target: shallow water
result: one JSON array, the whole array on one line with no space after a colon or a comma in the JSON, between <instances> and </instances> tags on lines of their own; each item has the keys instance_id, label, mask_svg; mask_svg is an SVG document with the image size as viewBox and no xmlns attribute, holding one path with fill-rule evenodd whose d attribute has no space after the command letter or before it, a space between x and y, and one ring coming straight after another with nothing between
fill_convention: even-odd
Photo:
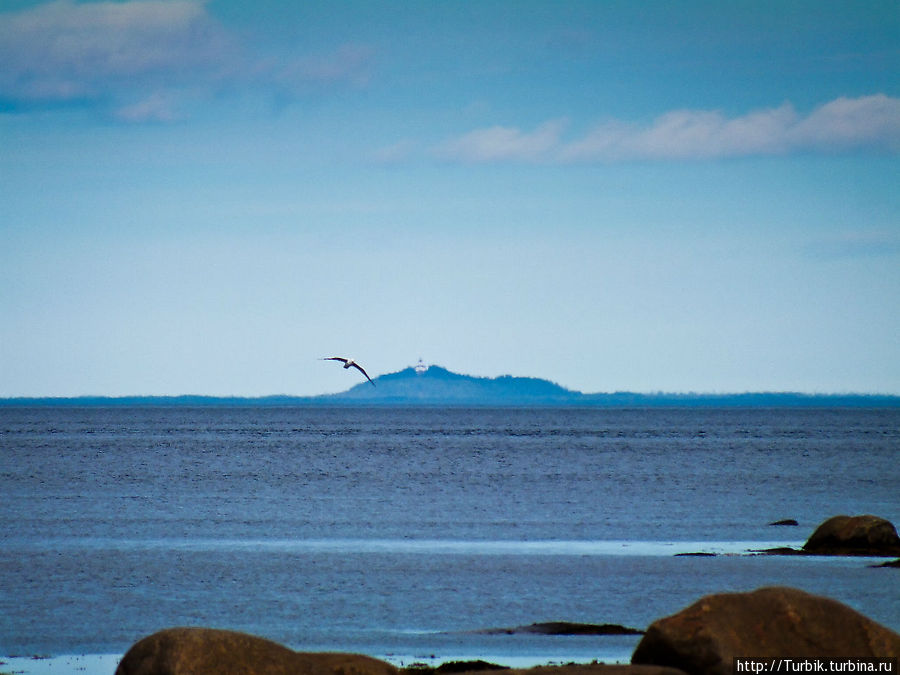
<instances>
[{"instance_id":1,"label":"shallow water","mask_svg":"<svg viewBox=\"0 0 900 675\"><path fill-rule=\"evenodd\" d=\"M900 410L498 410L241 408L237 409L6 409L0 409L0 654L121 654L141 636L173 625L205 625L252 632L300 649L357 651L401 662L492 656L508 664L556 661L627 660L638 638L477 634L477 630L559 620L643 627L709 593L788 584L838 599L900 631L900 584L892 584L894 571L869 569L870 559L740 556L751 548L801 544L819 522L837 513L875 513L900 524ZM733 554L714 557L674 557L693 550ZM797 518L799 528L770 527L769 521Z\"/></svg>"}]
</instances>

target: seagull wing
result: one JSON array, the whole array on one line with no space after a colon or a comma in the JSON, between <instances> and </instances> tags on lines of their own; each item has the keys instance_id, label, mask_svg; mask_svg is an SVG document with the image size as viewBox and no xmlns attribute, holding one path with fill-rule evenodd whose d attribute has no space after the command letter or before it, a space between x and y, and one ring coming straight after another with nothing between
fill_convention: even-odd
<instances>
[{"instance_id":1,"label":"seagull wing","mask_svg":"<svg viewBox=\"0 0 900 675\"><path fill-rule=\"evenodd\" d=\"M333 360L345 363L349 360L348 359L340 357L325 357L319 360Z\"/></svg>"},{"instance_id":2,"label":"seagull wing","mask_svg":"<svg viewBox=\"0 0 900 675\"><path fill-rule=\"evenodd\" d=\"M372 385L375 386L375 384L362 367L354 362L352 366L361 372Z\"/></svg>"}]
</instances>

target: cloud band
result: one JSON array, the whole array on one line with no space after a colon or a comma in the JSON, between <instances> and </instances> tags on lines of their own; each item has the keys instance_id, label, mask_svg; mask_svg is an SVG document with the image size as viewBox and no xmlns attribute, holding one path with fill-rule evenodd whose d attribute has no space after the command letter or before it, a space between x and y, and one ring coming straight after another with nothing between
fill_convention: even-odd
<instances>
[{"instance_id":1,"label":"cloud band","mask_svg":"<svg viewBox=\"0 0 900 675\"><path fill-rule=\"evenodd\" d=\"M839 98L818 107L803 117L789 104L730 118L717 111L677 110L661 115L648 125L613 120L598 124L582 137L568 140L562 135L567 125L563 119L545 122L532 131L500 126L474 130L440 144L433 149L433 155L445 160L472 163L499 162L575 163L641 160L671 160L704 159L759 155L775 155L802 152L837 152L868 148L889 153L900 152L900 99L876 94L857 98Z\"/></svg>"}]
</instances>

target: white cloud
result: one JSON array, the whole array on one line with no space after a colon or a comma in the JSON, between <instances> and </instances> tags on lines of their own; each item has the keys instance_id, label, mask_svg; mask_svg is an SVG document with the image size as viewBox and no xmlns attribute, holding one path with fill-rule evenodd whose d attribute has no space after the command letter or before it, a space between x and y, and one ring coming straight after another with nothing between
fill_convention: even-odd
<instances>
[{"instance_id":1,"label":"white cloud","mask_svg":"<svg viewBox=\"0 0 900 675\"><path fill-rule=\"evenodd\" d=\"M582 137L567 141L562 138L563 123L550 120L529 133L513 127L493 127L472 131L443 143L434 152L444 158L467 162L525 161L554 163L607 162L631 160L664 160L705 159L757 155L771 155L795 152L828 152L861 148L892 152L900 151L900 99L879 94L855 99L840 98L820 106L803 118L789 103L731 118L718 111L696 110L676 110L663 114L647 126L620 120L607 121L597 125Z\"/></svg>"},{"instance_id":2,"label":"white cloud","mask_svg":"<svg viewBox=\"0 0 900 675\"><path fill-rule=\"evenodd\" d=\"M283 98L306 92L310 87L334 84L362 85L369 80L372 50L363 45L350 44L338 45L322 54L263 59L248 52L231 33L209 13L203 0L139 0L78 3L71 0L56 0L23 11L0 14L0 100L19 105L89 102L109 107L118 119L135 121L148 119L163 120L176 118L170 107L181 91L210 98L220 91L245 86Z\"/></svg>"},{"instance_id":3,"label":"white cloud","mask_svg":"<svg viewBox=\"0 0 900 675\"><path fill-rule=\"evenodd\" d=\"M232 46L224 30L207 15L203 4L186 0L149 0L123 3L107 2L77 4L69 0L57 0L27 11L0 16L0 56L4 64L0 78L0 92L7 96L37 101L95 97L132 82L134 78L164 75L168 78L201 69L216 68Z\"/></svg>"},{"instance_id":4,"label":"white cloud","mask_svg":"<svg viewBox=\"0 0 900 675\"><path fill-rule=\"evenodd\" d=\"M852 99L842 97L821 106L793 127L790 132L791 141L798 146L809 146L825 149L838 149L863 145L883 146L893 152L900 151L900 100L881 94Z\"/></svg>"},{"instance_id":5,"label":"white cloud","mask_svg":"<svg viewBox=\"0 0 900 675\"><path fill-rule=\"evenodd\" d=\"M542 124L533 131L527 133L515 128L496 126L470 132L440 145L435 149L434 154L443 159L477 162L505 161L509 160L526 161L536 161L544 159L559 146L560 138L565 122L561 120L553 120Z\"/></svg>"},{"instance_id":6,"label":"white cloud","mask_svg":"<svg viewBox=\"0 0 900 675\"><path fill-rule=\"evenodd\" d=\"M620 122L610 122L597 126L583 138L565 144L558 148L558 159L562 161L581 161L635 159L673 159L708 158L752 154L768 154L784 152L787 148L784 132L798 118L790 105L784 105L778 108L754 112L741 117L730 119L716 111L676 110L660 116L648 127Z\"/></svg>"}]
</instances>

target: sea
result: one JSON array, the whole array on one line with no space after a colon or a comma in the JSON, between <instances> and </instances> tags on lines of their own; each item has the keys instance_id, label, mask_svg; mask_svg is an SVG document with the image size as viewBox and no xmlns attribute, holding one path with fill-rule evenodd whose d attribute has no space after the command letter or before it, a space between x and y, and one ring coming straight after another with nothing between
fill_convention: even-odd
<instances>
[{"instance_id":1,"label":"sea","mask_svg":"<svg viewBox=\"0 0 900 675\"><path fill-rule=\"evenodd\" d=\"M900 570L872 567L880 558L756 555L755 550L801 546L819 523L836 514L876 514L900 525L900 409L524 408L99 407L0 407L0 672L113 674L118 660L136 640L170 626L207 626L253 633L299 650L357 652L404 666L476 659L520 667L553 663L628 662L640 636L539 635L514 629L541 622L611 623L640 630L708 595L784 584L836 599L900 632ZM794 518L796 527L769 524Z\"/></svg>"}]
</instances>

